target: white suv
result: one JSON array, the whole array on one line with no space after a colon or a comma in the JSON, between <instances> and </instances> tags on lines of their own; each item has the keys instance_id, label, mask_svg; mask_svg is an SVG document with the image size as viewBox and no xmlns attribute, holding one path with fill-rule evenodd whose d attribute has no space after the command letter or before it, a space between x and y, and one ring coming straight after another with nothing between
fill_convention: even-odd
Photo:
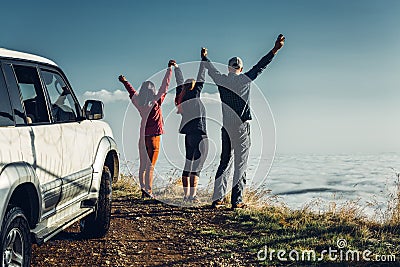
<instances>
[{"instance_id":1,"label":"white suv","mask_svg":"<svg viewBox=\"0 0 400 267\"><path fill-rule=\"evenodd\" d=\"M111 184L119 177L119 161L117 147L108 124L99 120L103 118L103 102L88 99L82 109L66 77L60 68L51 60L33 55L4 49L0 49L0 230L0 266L29 266L31 254L31 243L42 243L80 219L81 232L87 237L99 237L105 235L110 225L111 205Z\"/></svg>"}]
</instances>

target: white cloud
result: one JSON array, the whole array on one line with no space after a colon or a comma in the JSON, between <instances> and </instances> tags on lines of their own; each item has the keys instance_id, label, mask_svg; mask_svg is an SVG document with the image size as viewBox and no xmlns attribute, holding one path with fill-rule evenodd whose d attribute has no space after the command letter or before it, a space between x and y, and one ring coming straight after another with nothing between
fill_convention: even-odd
<instances>
[{"instance_id":1,"label":"white cloud","mask_svg":"<svg viewBox=\"0 0 400 267\"><path fill-rule=\"evenodd\" d=\"M124 101L124 102L129 101L129 96L127 92L120 90L110 91L103 89L99 91L86 91L83 95L83 100L92 99L96 100L100 100L105 103L112 103ZM201 99L204 104L217 104L221 103L219 93L201 93ZM175 93L168 93L163 104L167 105L173 105L174 103Z\"/></svg>"},{"instance_id":2,"label":"white cloud","mask_svg":"<svg viewBox=\"0 0 400 267\"><path fill-rule=\"evenodd\" d=\"M201 99L204 104L217 104L221 103L221 102L220 98L219 93L202 93L201 95Z\"/></svg>"},{"instance_id":3,"label":"white cloud","mask_svg":"<svg viewBox=\"0 0 400 267\"><path fill-rule=\"evenodd\" d=\"M105 103L109 103L123 101L129 101L129 96L127 92L122 90L110 91L103 89L104 90L96 91L87 91L83 94L83 98L86 99L91 99L100 100L104 102Z\"/></svg>"},{"instance_id":4,"label":"white cloud","mask_svg":"<svg viewBox=\"0 0 400 267\"><path fill-rule=\"evenodd\" d=\"M201 93L201 100L203 103L204 104L219 104L221 103L219 95L219 93ZM175 93L174 91L173 93L167 94L167 95L164 101L164 105L174 105Z\"/></svg>"}]
</instances>

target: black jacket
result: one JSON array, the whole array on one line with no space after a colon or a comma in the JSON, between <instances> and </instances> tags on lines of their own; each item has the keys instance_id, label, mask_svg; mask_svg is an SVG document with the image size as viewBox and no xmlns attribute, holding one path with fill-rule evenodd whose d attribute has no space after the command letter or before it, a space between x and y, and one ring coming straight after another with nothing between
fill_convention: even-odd
<instances>
[{"instance_id":1,"label":"black jacket","mask_svg":"<svg viewBox=\"0 0 400 267\"><path fill-rule=\"evenodd\" d=\"M196 82L194 88L191 90L186 90L182 92L184 81L183 75L179 67L175 69L175 74L177 86L176 91L176 97L183 93L183 96L181 102L181 113L182 117L180 126L179 131L182 134L196 134L205 135L207 134L206 127L206 113L205 108L200 98L200 94L203 88L205 77L205 69L204 62L201 62Z\"/></svg>"},{"instance_id":2,"label":"black jacket","mask_svg":"<svg viewBox=\"0 0 400 267\"><path fill-rule=\"evenodd\" d=\"M205 62L205 66L208 70L208 73L218 87L219 92L222 103L223 124L225 127L229 126L233 126L252 119L250 111L250 85L252 81L256 79L258 75L262 72L273 59L274 55L271 51L266 55L255 65L248 71L246 73L237 75L232 73L225 74L221 74L215 67L207 57L204 57L202 62Z\"/></svg>"}]
</instances>

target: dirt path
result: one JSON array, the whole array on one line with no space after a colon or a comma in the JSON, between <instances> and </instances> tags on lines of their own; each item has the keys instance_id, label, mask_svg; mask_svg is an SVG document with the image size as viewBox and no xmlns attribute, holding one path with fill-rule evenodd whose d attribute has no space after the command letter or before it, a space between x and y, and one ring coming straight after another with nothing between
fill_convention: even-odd
<instances>
[{"instance_id":1,"label":"dirt path","mask_svg":"<svg viewBox=\"0 0 400 267\"><path fill-rule=\"evenodd\" d=\"M214 211L208 208L187 208L173 207L147 200L133 199L126 197L121 197L113 201L113 211L110 232L102 239L82 240L79 235L79 228L78 224L71 227L43 245L33 247L32 266L152 266L255 266L255 255L235 244L238 238L246 238L246 233L236 233L234 227L229 220L229 216L233 212L227 209Z\"/></svg>"}]
</instances>

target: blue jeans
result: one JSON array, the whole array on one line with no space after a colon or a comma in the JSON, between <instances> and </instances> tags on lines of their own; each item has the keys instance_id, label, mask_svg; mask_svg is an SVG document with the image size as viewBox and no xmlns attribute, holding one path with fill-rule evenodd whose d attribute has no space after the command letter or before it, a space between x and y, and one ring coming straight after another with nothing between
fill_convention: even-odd
<instances>
[{"instance_id":1,"label":"blue jeans","mask_svg":"<svg viewBox=\"0 0 400 267\"><path fill-rule=\"evenodd\" d=\"M244 122L237 127L224 127L221 129L222 141L222 149L219 167L216 174L214 187L213 200L222 200L226 195L228 183L228 179L231 173L232 164L234 168L231 199L231 204L235 205L243 202L243 193L246 183L246 174L249 151L251 143L250 138L250 125L248 122Z\"/></svg>"}]
</instances>

